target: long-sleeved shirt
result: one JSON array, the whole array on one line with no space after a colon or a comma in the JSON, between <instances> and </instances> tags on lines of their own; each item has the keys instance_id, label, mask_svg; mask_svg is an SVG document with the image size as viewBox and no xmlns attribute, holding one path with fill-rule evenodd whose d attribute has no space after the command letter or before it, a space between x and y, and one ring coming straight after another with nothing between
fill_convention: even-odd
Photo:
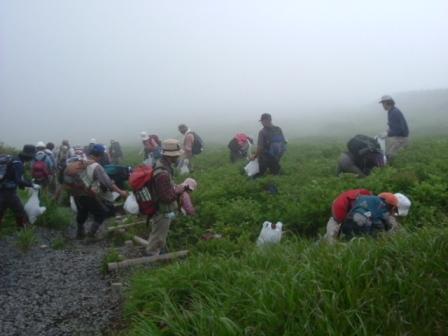
<instances>
[{"instance_id":1,"label":"long-sleeved shirt","mask_svg":"<svg viewBox=\"0 0 448 336\"><path fill-rule=\"evenodd\" d=\"M23 163L20 159L16 158L11 158L11 162L7 168L7 171L4 180L0 185L0 189L4 189L13 190L17 188L32 187L32 182L25 179L24 176L24 167Z\"/></svg>"},{"instance_id":2,"label":"long-sleeved shirt","mask_svg":"<svg viewBox=\"0 0 448 336\"><path fill-rule=\"evenodd\" d=\"M175 187L172 176L172 169L169 163L164 159L162 159L157 162L155 167L154 184L154 189L156 196L157 201L162 203L169 204L175 202L177 198Z\"/></svg>"},{"instance_id":3,"label":"long-sleeved shirt","mask_svg":"<svg viewBox=\"0 0 448 336\"><path fill-rule=\"evenodd\" d=\"M409 135L409 131L407 123L402 113L398 108L395 107L388 111L388 124L389 128L388 135L390 137L408 137Z\"/></svg>"}]
</instances>

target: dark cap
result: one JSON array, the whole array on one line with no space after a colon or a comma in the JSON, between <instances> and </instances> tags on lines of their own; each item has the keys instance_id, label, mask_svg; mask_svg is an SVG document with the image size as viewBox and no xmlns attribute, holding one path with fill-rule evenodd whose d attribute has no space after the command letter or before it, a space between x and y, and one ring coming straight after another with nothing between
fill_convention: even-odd
<instances>
[{"instance_id":1,"label":"dark cap","mask_svg":"<svg viewBox=\"0 0 448 336\"><path fill-rule=\"evenodd\" d=\"M33 145L27 144L26 146L25 144L19 155L21 158L29 160L33 159L36 153L36 147Z\"/></svg>"},{"instance_id":2,"label":"dark cap","mask_svg":"<svg viewBox=\"0 0 448 336\"><path fill-rule=\"evenodd\" d=\"M105 147L103 145L99 144L95 144L90 150L89 154L95 156L102 156L105 152Z\"/></svg>"},{"instance_id":3,"label":"dark cap","mask_svg":"<svg viewBox=\"0 0 448 336\"><path fill-rule=\"evenodd\" d=\"M265 113L261 115L260 121L266 120L271 121L272 119L272 118L271 114L267 113Z\"/></svg>"}]
</instances>

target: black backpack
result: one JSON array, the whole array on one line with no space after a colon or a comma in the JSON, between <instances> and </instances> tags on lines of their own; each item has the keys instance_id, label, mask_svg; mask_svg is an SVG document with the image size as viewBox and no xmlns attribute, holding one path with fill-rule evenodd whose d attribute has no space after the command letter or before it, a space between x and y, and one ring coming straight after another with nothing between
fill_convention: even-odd
<instances>
[{"instance_id":1,"label":"black backpack","mask_svg":"<svg viewBox=\"0 0 448 336\"><path fill-rule=\"evenodd\" d=\"M12 161L12 157L9 155L0 155L0 182L4 182L5 179L7 174L8 168Z\"/></svg>"},{"instance_id":2,"label":"black backpack","mask_svg":"<svg viewBox=\"0 0 448 336\"><path fill-rule=\"evenodd\" d=\"M192 147L192 153L193 155L197 155L201 153L204 149L204 145L203 141L199 135L194 132L191 132L192 135L193 133L194 139Z\"/></svg>"},{"instance_id":3,"label":"black backpack","mask_svg":"<svg viewBox=\"0 0 448 336\"><path fill-rule=\"evenodd\" d=\"M348 141L347 147L350 153L356 158L360 158L364 156L368 153L381 153L381 148L377 140L371 137L364 135L357 135Z\"/></svg>"}]
</instances>

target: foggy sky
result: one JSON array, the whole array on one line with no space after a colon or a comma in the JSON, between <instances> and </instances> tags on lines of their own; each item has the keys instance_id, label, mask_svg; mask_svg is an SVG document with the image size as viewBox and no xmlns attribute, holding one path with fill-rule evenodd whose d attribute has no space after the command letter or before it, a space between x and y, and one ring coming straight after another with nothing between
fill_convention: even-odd
<instances>
[{"instance_id":1,"label":"foggy sky","mask_svg":"<svg viewBox=\"0 0 448 336\"><path fill-rule=\"evenodd\" d=\"M0 0L0 142L17 145L40 140L60 142L63 137L75 143L87 143L92 136L106 143L111 137L125 141L138 140L139 131L159 132L164 136L176 136L177 124L184 122L199 128L219 129L219 124L257 123L260 113L269 112L280 118L306 119L316 113L333 115L335 111L375 102L382 94L436 88L448 88L448 0L302 1L227 0L223 1L85 0Z\"/></svg>"}]
</instances>

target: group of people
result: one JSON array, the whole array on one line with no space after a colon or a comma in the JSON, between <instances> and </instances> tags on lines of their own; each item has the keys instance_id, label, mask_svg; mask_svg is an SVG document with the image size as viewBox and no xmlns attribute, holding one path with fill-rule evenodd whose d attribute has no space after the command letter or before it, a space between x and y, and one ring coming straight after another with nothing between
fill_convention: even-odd
<instances>
[{"instance_id":1,"label":"group of people","mask_svg":"<svg viewBox=\"0 0 448 336\"><path fill-rule=\"evenodd\" d=\"M114 215L114 200L118 197L125 199L129 196L123 182L129 178L132 171L130 167L120 165L123 160L123 153L119 141L111 140L109 149L92 138L87 146L71 146L65 139L56 150L53 143L39 142L35 145L25 145L18 156L0 155L0 224L6 209L10 208L15 214L17 224L23 228L27 222L27 217L22 204L16 192L17 188L47 189L58 198L62 190L67 190L73 198L77 211L77 238L82 239L86 236L94 237L96 233L106 218ZM144 163L151 168L151 184L148 188L149 197L156 206L152 219L152 227L147 251L150 255L161 253L165 249L168 230L179 209L179 197L186 191L192 191L192 183L175 184L174 175L175 169L181 162L188 165L189 171L193 171L193 159L203 151L204 145L200 136L186 125L182 124L177 128L184 138L182 144L176 139L161 140L157 135L140 132L143 147ZM383 193L375 197L369 190L358 189L342 193L333 204L333 215L327 225L327 239L334 240L341 234L349 236L380 231L394 231L398 226L395 216L407 215L410 205L409 199L401 194ZM351 172L361 176L367 176L373 168L383 166L386 160L392 160L402 148L406 147L408 143L409 129L403 115L390 96L384 96L380 102L388 113L388 128L385 153L383 153L378 143L365 136L357 136L349 142L348 152L343 154L339 163L339 172ZM287 141L280 127L274 125L270 114L264 113L260 119L263 128L259 131L255 153L250 150L255 141L246 134L239 133L229 142L230 160L234 162L240 159L258 160L259 168L258 177L268 172L274 175L279 174L281 170L280 161L286 151ZM25 162L31 162L32 182L24 178L24 166ZM93 223L86 235L85 224L90 214L93 218Z\"/></svg>"}]
</instances>

